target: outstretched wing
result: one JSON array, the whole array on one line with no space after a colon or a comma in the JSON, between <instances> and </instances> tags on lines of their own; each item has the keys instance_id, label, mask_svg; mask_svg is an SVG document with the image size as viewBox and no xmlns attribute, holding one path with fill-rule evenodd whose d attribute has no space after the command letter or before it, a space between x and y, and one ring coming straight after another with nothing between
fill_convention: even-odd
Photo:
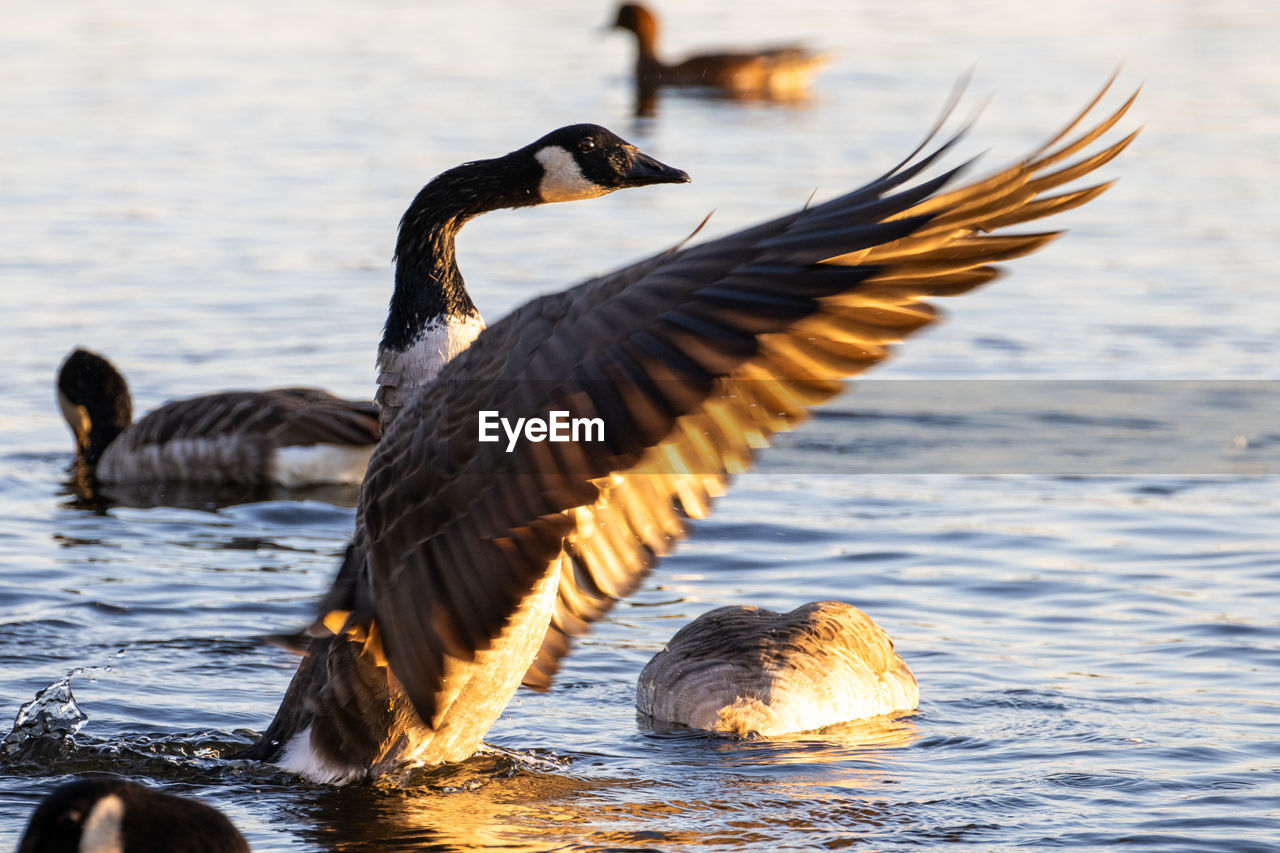
<instances>
[{"instance_id":1,"label":"outstretched wing","mask_svg":"<svg viewBox=\"0 0 1280 853\"><path fill-rule=\"evenodd\" d=\"M365 547L358 578L346 573L353 605L375 615L389 665L423 719L429 722L457 690L454 665L489 647L540 577L561 567L556 614L525 683L545 687L574 636L629 592L686 531L686 517L701 517L732 474L751 465L752 453L841 389L841 380L883 360L892 344L937 319L928 297L959 295L996 277L996 263L1034 251L1055 233L1006 234L1002 229L1080 205L1104 191L1107 183L1054 194L1055 189L1102 166L1126 147L1136 133L1091 153L1085 152L1130 108L1133 98L1093 127L1080 128L1102 93L1063 132L1026 159L981 180L945 191L958 170L904 188L952 144L910 159L857 191L727 237L663 255L524 306L490 328L396 419L374 455L360 498L358 539ZM570 418L602 419L604 441L521 442L514 448L478 440L478 413L493 410L512 421L562 411Z\"/></svg>"}]
</instances>

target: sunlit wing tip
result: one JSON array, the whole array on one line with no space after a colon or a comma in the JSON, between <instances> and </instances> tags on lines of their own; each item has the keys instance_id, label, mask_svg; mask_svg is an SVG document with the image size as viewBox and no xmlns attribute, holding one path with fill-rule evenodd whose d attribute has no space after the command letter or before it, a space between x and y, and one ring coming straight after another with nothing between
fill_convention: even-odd
<instances>
[{"instance_id":1,"label":"sunlit wing tip","mask_svg":"<svg viewBox=\"0 0 1280 853\"><path fill-rule=\"evenodd\" d=\"M1100 92L1058 133L1034 151L1029 159L1039 168L1068 156L1096 139L1112 127L1129 109L1136 100L1141 90L1141 86L1115 111L1092 129L1057 151L1050 152L1074 131L1101 101L1116 79L1114 74L1106 83Z\"/></svg>"},{"instance_id":2,"label":"sunlit wing tip","mask_svg":"<svg viewBox=\"0 0 1280 853\"><path fill-rule=\"evenodd\" d=\"M1118 68L1105 82L1101 89L1084 108L1079 111L1061 130L1038 148L1034 156L1038 157L1060 142L1098 105L1117 79Z\"/></svg>"},{"instance_id":3,"label":"sunlit wing tip","mask_svg":"<svg viewBox=\"0 0 1280 853\"><path fill-rule=\"evenodd\" d=\"M1003 215L982 223L980 230L988 233L1004 227L1035 219L1047 217L1080 206L1105 192L1115 182L1113 180L1074 191L1037 199Z\"/></svg>"},{"instance_id":4,"label":"sunlit wing tip","mask_svg":"<svg viewBox=\"0 0 1280 853\"><path fill-rule=\"evenodd\" d=\"M1135 92L1124 104L1092 129L1056 151L1042 156L1035 161L1036 168L1042 168L1046 165L1059 161L1083 149L1111 129L1128 110L1136 100L1138 92Z\"/></svg>"},{"instance_id":5,"label":"sunlit wing tip","mask_svg":"<svg viewBox=\"0 0 1280 853\"><path fill-rule=\"evenodd\" d=\"M1084 159L1047 174L1034 178L1029 184L1038 194L1076 179L1090 173L1111 161L1130 145L1140 132L1139 128L1112 145Z\"/></svg>"}]
</instances>

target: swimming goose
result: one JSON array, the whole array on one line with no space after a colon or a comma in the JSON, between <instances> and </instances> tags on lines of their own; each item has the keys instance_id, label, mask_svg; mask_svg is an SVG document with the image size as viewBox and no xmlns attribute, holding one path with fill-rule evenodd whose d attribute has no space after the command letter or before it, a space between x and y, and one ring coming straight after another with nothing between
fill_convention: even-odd
<instances>
[{"instance_id":1,"label":"swimming goose","mask_svg":"<svg viewBox=\"0 0 1280 853\"><path fill-rule=\"evenodd\" d=\"M374 403L345 400L320 390L301 388L217 393L169 402L132 423L132 404L126 380L106 358L84 349L75 349L64 361L58 374L57 395L60 408L76 440L78 466L101 483L175 482L208 484L277 484L290 487L322 483L358 483L380 434L377 409Z\"/></svg>"},{"instance_id":2,"label":"swimming goose","mask_svg":"<svg viewBox=\"0 0 1280 853\"><path fill-rule=\"evenodd\" d=\"M651 96L661 86L703 87L717 90L726 95L743 98L794 99L805 95L815 72L827 60L827 56L798 46L783 46L758 51L708 54L690 57L676 64L666 64L657 56L658 20L646 6L627 2L618 8L613 27L632 31L637 41L636 78L637 91L642 97Z\"/></svg>"},{"instance_id":3,"label":"swimming goose","mask_svg":"<svg viewBox=\"0 0 1280 853\"><path fill-rule=\"evenodd\" d=\"M914 710L919 700L917 681L885 632L858 608L843 602L827 601L807 604L783 614L752 606L730 606L708 611L684 627L644 666L637 683L636 710L652 720L711 731L769 736L816 730L837 723Z\"/></svg>"},{"instance_id":4,"label":"swimming goose","mask_svg":"<svg viewBox=\"0 0 1280 853\"><path fill-rule=\"evenodd\" d=\"M249 845L242 835L220 811L201 802L165 793L121 778L104 777L79 780L60 786L41 802L32 816L18 848L18 853L159 853L163 851L182 851L186 853L249 853Z\"/></svg>"},{"instance_id":5,"label":"swimming goose","mask_svg":"<svg viewBox=\"0 0 1280 853\"><path fill-rule=\"evenodd\" d=\"M1072 208L1098 196L1109 184L1055 193L1055 189L1104 165L1128 145L1135 133L1069 163L1119 121L1134 99L1089 129L1078 129L1102 93L1064 130L1026 158L984 179L946 190L960 169L913 182L953 144L954 138L924 155L925 142L903 162L858 190L721 238L665 252L561 292L532 300L483 332L390 420L361 488L355 535L309 634L309 646L270 726L240 757L269 761L317 781L342 782L379 775L404 764L457 761L470 756L520 684L546 689L570 642L632 590L724 489L731 474L749 467L753 453L843 388L841 380L884 360L891 344L937 319L927 297L960 295L996 277L994 263L1032 252L1054 238L1055 232L1008 234L1005 228ZM544 441L555 412L603 422L603 433L568 441ZM490 411L513 423L545 418L542 429L524 429L524 441L480 440ZM573 174L571 151L537 157L565 173ZM558 182L592 193L586 179Z\"/></svg>"}]
</instances>

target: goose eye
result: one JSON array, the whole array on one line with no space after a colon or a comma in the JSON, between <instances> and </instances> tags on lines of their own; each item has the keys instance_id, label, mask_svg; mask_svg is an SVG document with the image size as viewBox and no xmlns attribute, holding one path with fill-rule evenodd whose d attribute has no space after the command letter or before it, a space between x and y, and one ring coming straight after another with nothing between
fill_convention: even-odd
<instances>
[{"instance_id":1,"label":"goose eye","mask_svg":"<svg viewBox=\"0 0 1280 853\"><path fill-rule=\"evenodd\" d=\"M585 153L589 152L595 149L596 143L594 139L590 137L586 137L579 141L578 146L577 146L580 152Z\"/></svg>"}]
</instances>

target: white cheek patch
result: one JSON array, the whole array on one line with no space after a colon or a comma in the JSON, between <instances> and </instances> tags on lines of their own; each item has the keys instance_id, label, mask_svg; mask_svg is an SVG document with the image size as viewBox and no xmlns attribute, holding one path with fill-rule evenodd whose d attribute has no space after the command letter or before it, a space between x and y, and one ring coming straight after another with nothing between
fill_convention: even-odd
<instances>
[{"instance_id":1,"label":"white cheek patch","mask_svg":"<svg viewBox=\"0 0 1280 853\"><path fill-rule=\"evenodd\" d=\"M84 823L78 853L123 853L122 825L125 809L123 801L115 793L101 798L91 809Z\"/></svg>"},{"instance_id":2,"label":"white cheek patch","mask_svg":"<svg viewBox=\"0 0 1280 853\"><path fill-rule=\"evenodd\" d=\"M544 202L557 202L591 198L608 193L610 190L593 182L586 177L570 152L556 144L542 148L534 156L542 166L544 173L539 185L539 192Z\"/></svg>"}]
</instances>

